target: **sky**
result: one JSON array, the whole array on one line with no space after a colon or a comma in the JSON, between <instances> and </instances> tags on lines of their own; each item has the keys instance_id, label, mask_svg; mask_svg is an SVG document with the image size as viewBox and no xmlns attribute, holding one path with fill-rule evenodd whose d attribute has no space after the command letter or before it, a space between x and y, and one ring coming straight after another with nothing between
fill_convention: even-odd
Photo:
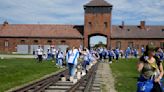
<instances>
[{"instance_id":1,"label":"sky","mask_svg":"<svg viewBox=\"0 0 164 92\"><path fill-rule=\"evenodd\" d=\"M90 43L88 44L93 45L98 44L100 42L104 43L102 44L107 44L107 38L103 36L92 36L94 37L90 37ZM98 39L97 40L97 38L98 38Z\"/></svg>"},{"instance_id":2,"label":"sky","mask_svg":"<svg viewBox=\"0 0 164 92\"><path fill-rule=\"evenodd\" d=\"M0 0L0 24L4 22L3 21L7 20L10 24L72 24L83 25L84 23L84 12L83 5L89 2L91 0ZM139 25L140 20L145 20L147 25L164 25L164 0L105 0L107 1L113 5L112 16L112 24L115 25L120 25L122 21L129 25Z\"/></svg>"}]
</instances>

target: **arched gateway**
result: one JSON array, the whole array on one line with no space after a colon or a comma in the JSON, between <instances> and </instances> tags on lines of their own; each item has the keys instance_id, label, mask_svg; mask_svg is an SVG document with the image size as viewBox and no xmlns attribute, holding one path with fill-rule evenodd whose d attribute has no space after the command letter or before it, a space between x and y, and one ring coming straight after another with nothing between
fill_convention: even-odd
<instances>
[{"instance_id":1,"label":"arched gateway","mask_svg":"<svg viewBox=\"0 0 164 92\"><path fill-rule=\"evenodd\" d=\"M96 35L105 36L107 39L107 48L111 47L110 46L110 42L111 28L111 17L112 5L107 2L103 0L93 0L91 1L85 5L84 6L85 13L84 16L84 45L85 47L89 47L89 38L92 36L98 36Z\"/></svg>"},{"instance_id":2,"label":"arched gateway","mask_svg":"<svg viewBox=\"0 0 164 92\"><path fill-rule=\"evenodd\" d=\"M88 47L91 48L95 46L95 45L100 43L101 41L102 43L103 44L106 46L107 46L107 36L102 34L96 33L94 34L88 35Z\"/></svg>"}]
</instances>

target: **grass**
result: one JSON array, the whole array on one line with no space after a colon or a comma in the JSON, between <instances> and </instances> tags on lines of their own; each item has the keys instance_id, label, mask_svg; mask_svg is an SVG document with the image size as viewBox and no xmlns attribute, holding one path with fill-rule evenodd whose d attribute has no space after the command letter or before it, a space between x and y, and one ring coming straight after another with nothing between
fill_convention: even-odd
<instances>
[{"instance_id":1,"label":"grass","mask_svg":"<svg viewBox=\"0 0 164 92\"><path fill-rule=\"evenodd\" d=\"M113 74L113 75L115 78L115 86L117 91L120 92L136 92L136 88L137 78L139 75L139 74L136 69L136 63L137 59L130 59L126 60L124 59L120 59L118 63L112 63L110 66L112 70Z\"/></svg>"},{"instance_id":2,"label":"grass","mask_svg":"<svg viewBox=\"0 0 164 92\"><path fill-rule=\"evenodd\" d=\"M0 58L0 92L3 92L7 90L16 86L18 86L26 83L31 81L42 77L53 72L55 72L59 69L54 66L54 63L50 62L48 62L36 63L36 60L32 59L5 59L1 60Z\"/></svg>"}]
</instances>

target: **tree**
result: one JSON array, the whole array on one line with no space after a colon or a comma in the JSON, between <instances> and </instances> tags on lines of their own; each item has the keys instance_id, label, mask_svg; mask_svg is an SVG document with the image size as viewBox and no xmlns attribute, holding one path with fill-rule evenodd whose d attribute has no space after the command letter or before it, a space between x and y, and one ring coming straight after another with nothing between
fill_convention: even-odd
<instances>
[{"instance_id":1,"label":"tree","mask_svg":"<svg viewBox=\"0 0 164 92\"><path fill-rule=\"evenodd\" d=\"M96 43L93 47L94 48L102 47L106 47L106 43L105 45L101 40L100 43L99 41L97 45Z\"/></svg>"}]
</instances>

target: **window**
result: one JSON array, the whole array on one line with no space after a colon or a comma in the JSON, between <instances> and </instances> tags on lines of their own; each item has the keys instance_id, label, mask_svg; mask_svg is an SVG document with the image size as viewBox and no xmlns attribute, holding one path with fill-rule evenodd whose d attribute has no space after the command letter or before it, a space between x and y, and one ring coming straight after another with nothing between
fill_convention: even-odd
<instances>
[{"instance_id":1,"label":"window","mask_svg":"<svg viewBox=\"0 0 164 92\"><path fill-rule=\"evenodd\" d=\"M146 47L143 45L141 45L141 47Z\"/></svg>"},{"instance_id":2,"label":"window","mask_svg":"<svg viewBox=\"0 0 164 92\"><path fill-rule=\"evenodd\" d=\"M62 40L61 43L64 44L67 42L64 40Z\"/></svg>"},{"instance_id":3,"label":"window","mask_svg":"<svg viewBox=\"0 0 164 92\"><path fill-rule=\"evenodd\" d=\"M131 48L133 48L133 42L128 42L128 46Z\"/></svg>"},{"instance_id":4,"label":"window","mask_svg":"<svg viewBox=\"0 0 164 92\"><path fill-rule=\"evenodd\" d=\"M38 40L34 40L34 44L38 44Z\"/></svg>"},{"instance_id":5,"label":"window","mask_svg":"<svg viewBox=\"0 0 164 92\"><path fill-rule=\"evenodd\" d=\"M121 48L121 41L117 41L116 44L116 48L122 49Z\"/></svg>"},{"instance_id":6,"label":"window","mask_svg":"<svg viewBox=\"0 0 164 92\"><path fill-rule=\"evenodd\" d=\"M92 27L92 22L89 22L89 31L91 31Z\"/></svg>"},{"instance_id":7,"label":"window","mask_svg":"<svg viewBox=\"0 0 164 92\"><path fill-rule=\"evenodd\" d=\"M21 40L20 42L21 44L25 44L25 40Z\"/></svg>"},{"instance_id":8,"label":"window","mask_svg":"<svg viewBox=\"0 0 164 92\"><path fill-rule=\"evenodd\" d=\"M47 40L47 43L50 44L52 43L52 40Z\"/></svg>"},{"instance_id":9,"label":"window","mask_svg":"<svg viewBox=\"0 0 164 92\"><path fill-rule=\"evenodd\" d=\"M160 46L163 50L164 48L164 42L160 42Z\"/></svg>"},{"instance_id":10,"label":"window","mask_svg":"<svg viewBox=\"0 0 164 92\"><path fill-rule=\"evenodd\" d=\"M163 32L164 32L164 29L160 30Z\"/></svg>"},{"instance_id":11,"label":"window","mask_svg":"<svg viewBox=\"0 0 164 92\"><path fill-rule=\"evenodd\" d=\"M5 47L9 47L9 41L7 40L6 39L4 43Z\"/></svg>"},{"instance_id":12,"label":"window","mask_svg":"<svg viewBox=\"0 0 164 92\"><path fill-rule=\"evenodd\" d=\"M106 31L107 27L107 22L104 22L104 31Z\"/></svg>"},{"instance_id":13,"label":"window","mask_svg":"<svg viewBox=\"0 0 164 92\"><path fill-rule=\"evenodd\" d=\"M152 41L147 44L151 45L155 45L155 42Z\"/></svg>"},{"instance_id":14,"label":"window","mask_svg":"<svg viewBox=\"0 0 164 92\"><path fill-rule=\"evenodd\" d=\"M135 47L137 49L139 49L139 45L137 43Z\"/></svg>"}]
</instances>

